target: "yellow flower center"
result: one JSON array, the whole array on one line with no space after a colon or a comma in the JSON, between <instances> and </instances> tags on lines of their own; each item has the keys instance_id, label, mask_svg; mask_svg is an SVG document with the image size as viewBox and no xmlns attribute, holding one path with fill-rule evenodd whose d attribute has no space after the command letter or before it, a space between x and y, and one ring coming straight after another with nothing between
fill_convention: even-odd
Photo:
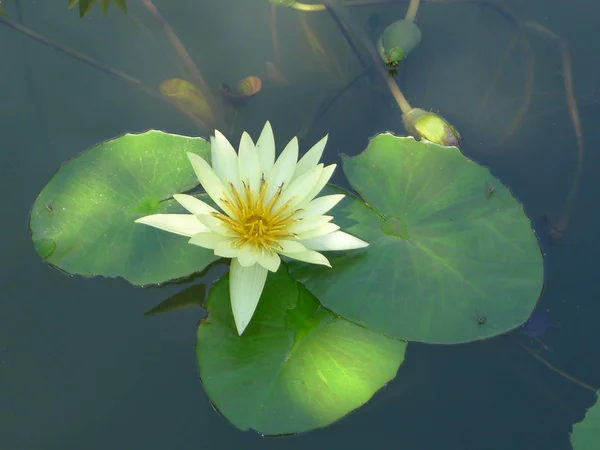
<instances>
[{"instance_id":1,"label":"yellow flower center","mask_svg":"<svg viewBox=\"0 0 600 450\"><path fill-rule=\"evenodd\" d=\"M237 237L232 245L239 248L246 245L250 245L256 248L270 251L274 248L281 249L280 240L293 239L294 235L290 230L290 226L300 220L294 216L301 210L289 211L289 201L279 207L275 211L274 207L282 193L283 185L278 188L273 197L269 199L265 198L267 186L264 176L260 181L258 193L255 197L249 185L243 182L243 192L239 193L231 182L230 187L233 199L222 199L230 208L233 213L232 217L222 213L212 213L217 218Z\"/></svg>"}]
</instances>

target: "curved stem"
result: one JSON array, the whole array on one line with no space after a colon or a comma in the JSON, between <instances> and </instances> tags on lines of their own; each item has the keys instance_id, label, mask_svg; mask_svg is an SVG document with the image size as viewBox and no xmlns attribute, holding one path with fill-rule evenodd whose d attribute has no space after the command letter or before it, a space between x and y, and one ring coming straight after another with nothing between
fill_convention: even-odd
<instances>
[{"instance_id":1,"label":"curved stem","mask_svg":"<svg viewBox=\"0 0 600 450\"><path fill-rule=\"evenodd\" d=\"M414 22L420 3L420 0L410 0L409 8L408 9L405 18L405 20Z\"/></svg>"},{"instance_id":2,"label":"curved stem","mask_svg":"<svg viewBox=\"0 0 600 450\"><path fill-rule=\"evenodd\" d=\"M482 98L479 109L479 116L481 116L488 106L488 102L500 79L517 44L519 40L519 32L515 31L507 48L501 59L499 64L485 93Z\"/></svg>"},{"instance_id":3,"label":"curved stem","mask_svg":"<svg viewBox=\"0 0 600 450\"><path fill-rule=\"evenodd\" d=\"M272 42L275 59L275 65L280 68L281 62L281 55L278 37L277 24L277 9L275 4L271 4L271 32Z\"/></svg>"},{"instance_id":4,"label":"curved stem","mask_svg":"<svg viewBox=\"0 0 600 450\"><path fill-rule=\"evenodd\" d=\"M356 46L352 40L348 32L344 27L337 15L328 7L328 11L332 19L336 24L340 30L349 46L363 69L367 67L367 64L358 50Z\"/></svg>"},{"instance_id":5,"label":"curved stem","mask_svg":"<svg viewBox=\"0 0 600 450\"><path fill-rule=\"evenodd\" d=\"M526 346L520 343L518 343L521 347L540 362L553 371L568 380L574 383L583 388L591 391L597 394L597 389L569 375L563 371L555 367L542 357L537 354L537 353Z\"/></svg>"},{"instance_id":6,"label":"curved stem","mask_svg":"<svg viewBox=\"0 0 600 450\"><path fill-rule=\"evenodd\" d=\"M332 95L328 95L321 103L316 110L314 114L304 125L298 134L298 138L305 136L309 131L325 114L341 96L345 93L366 75L370 72L371 67L367 66L360 72L347 84Z\"/></svg>"},{"instance_id":7,"label":"curved stem","mask_svg":"<svg viewBox=\"0 0 600 450\"><path fill-rule=\"evenodd\" d=\"M576 101L573 88L573 81L570 54L566 42L558 35L542 25L536 22L526 22L524 25L537 32L544 37L553 41L557 44L561 55L567 105L569 114L576 137L578 150L576 171L565 203L564 209L557 225L561 228L557 231L562 232L567 226L571 214L573 202L578 191L580 179L583 171L584 149L583 134Z\"/></svg>"},{"instance_id":8,"label":"curved stem","mask_svg":"<svg viewBox=\"0 0 600 450\"><path fill-rule=\"evenodd\" d=\"M342 23L347 27L350 28L366 49L373 60L377 71L384 80L402 112L405 114L411 110L412 108L393 79L385 68L382 61L373 45L366 34L362 30L359 26L355 24L352 18L343 7L338 0L325 0L327 5L330 10L331 14L335 14L340 19L338 23L341 27Z\"/></svg>"},{"instance_id":9,"label":"curved stem","mask_svg":"<svg viewBox=\"0 0 600 450\"><path fill-rule=\"evenodd\" d=\"M529 108L533 94L534 83L535 79L535 70L533 50L527 36L519 31L524 53L526 63L525 74L525 83L523 99L519 108L515 114L513 119L504 134L501 140L502 142L511 137L521 124Z\"/></svg>"},{"instance_id":10,"label":"curved stem","mask_svg":"<svg viewBox=\"0 0 600 450\"><path fill-rule=\"evenodd\" d=\"M141 0L142 4L146 7L160 25L171 44L175 49L181 59L192 77L196 86L201 92L209 106L216 120L211 126L219 127L223 130L228 130L225 122L221 115L220 110L199 70L194 63L191 57L167 21L162 16L151 0Z\"/></svg>"},{"instance_id":11,"label":"curved stem","mask_svg":"<svg viewBox=\"0 0 600 450\"><path fill-rule=\"evenodd\" d=\"M41 43L91 66L101 71L119 78L127 82L157 98L163 98L157 93L148 87L144 86L141 81L121 71L105 65L91 58L84 54L69 48L61 44L55 42L35 32L24 26L4 18L0 17L0 23L9 27Z\"/></svg>"}]
</instances>

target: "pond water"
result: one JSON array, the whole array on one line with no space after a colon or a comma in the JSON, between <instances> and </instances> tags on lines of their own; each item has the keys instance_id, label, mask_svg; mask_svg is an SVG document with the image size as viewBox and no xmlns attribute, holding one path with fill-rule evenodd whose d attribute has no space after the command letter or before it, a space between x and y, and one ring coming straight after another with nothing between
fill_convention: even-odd
<instances>
[{"instance_id":1,"label":"pond water","mask_svg":"<svg viewBox=\"0 0 600 450\"><path fill-rule=\"evenodd\" d=\"M596 142L600 137L600 40L597 28L600 6L597 1L516 0L493 3L512 11L519 21L533 20L556 32L569 46L575 97L585 139L583 173L566 227L559 240L546 238L547 221L562 217L578 162L577 142L567 105L561 56L555 43L529 30L529 46L516 46L495 86L492 79L516 34L501 10L467 2L423 1L416 17L424 39L401 67L397 82L412 104L439 112L462 132L464 154L488 167L520 200L543 239L545 286L537 307L555 327L537 323L541 333L525 333L520 329L485 341L451 346L410 344L400 374L361 408L327 428L294 436L264 438L254 431L240 432L213 409L199 381L195 352L197 322L204 316L199 307L145 317L144 313L185 287L175 284L142 290L120 279L70 277L44 264L33 247L27 221L35 198L62 163L98 143L125 133L156 129L180 134L209 136L171 105L116 76L43 44L25 33L0 23L0 184L3 196L0 290L0 440L5 450L250 448L255 449L487 449L570 449L569 434L595 400L594 394L548 368L523 347L534 349L553 366L594 387L600 386L597 318L600 313L600 288L597 282L600 253L598 201L600 189L594 172L600 168ZM298 134L302 153L325 134L330 133L324 163L339 162L339 154L358 155L366 146L370 137L383 130L405 135L398 108L380 78L358 82L311 125L317 107L330 92L347 84L362 69L327 12L303 13L287 8L276 8L277 46L273 45L271 4L267 0L153 1L173 29L213 89L254 74L263 80L261 92L240 112L230 138L236 145L243 129L257 137L266 119L272 122L278 146ZM24 0L2 3L10 21L141 81L156 90L162 81L181 75L181 60L143 3L129 0L127 16L113 5L104 18L98 6L84 19L58 2ZM405 15L406 3L349 7L350 12L373 40L390 23ZM528 111L511 130L527 91L528 61L535 60ZM349 188L342 171L337 170L333 183ZM276 78L266 63L274 63L286 80ZM210 284L216 273L193 282Z\"/></svg>"}]
</instances>

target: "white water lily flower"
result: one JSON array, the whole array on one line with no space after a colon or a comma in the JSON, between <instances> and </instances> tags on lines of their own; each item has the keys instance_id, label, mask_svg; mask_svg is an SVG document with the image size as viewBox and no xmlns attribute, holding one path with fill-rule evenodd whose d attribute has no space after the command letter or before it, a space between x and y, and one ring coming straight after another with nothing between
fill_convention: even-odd
<instances>
[{"instance_id":1,"label":"white water lily flower","mask_svg":"<svg viewBox=\"0 0 600 450\"><path fill-rule=\"evenodd\" d=\"M369 244L340 230L332 221L333 216L323 215L342 200L344 195L331 195L315 198L328 182L335 168L335 164L324 167L319 161L327 141L327 135L316 144L298 161L298 140L293 138L275 162L275 147L273 133L268 121L256 144L245 131L242 135L238 155L224 136L217 130L211 140L212 168L199 154L187 153L200 183L206 192L221 210L217 210L193 196L182 194L172 196L192 214L156 214L143 217L135 221L191 238L188 243L214 250L215 255L232 259L230 270L230 295L233 314L238 334L242 334L254 313L265 283L268 271L277 272L281 261L280 255L302 261L331 267L328 259L316 250L344 250L364 247Z\"/></svg>"}]
</instances>

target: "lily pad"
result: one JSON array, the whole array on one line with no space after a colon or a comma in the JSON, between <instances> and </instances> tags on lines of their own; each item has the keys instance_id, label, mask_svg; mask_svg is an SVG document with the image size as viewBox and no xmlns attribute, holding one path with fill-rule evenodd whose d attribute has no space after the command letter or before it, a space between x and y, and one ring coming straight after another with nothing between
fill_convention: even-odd
<instances>
[{"instance_id":1,"label":"lily pad","mask_svg":"<svg viewBox=\"0 0 600 450\"><path fill-rule=\"evenodd\" d=\"M596 450L600 445L600 407L598 403L597 403L588 410L583 420L573 426L573 432L571 435L571 442L573 450Z\"/></svg>"},{"instance_id":2,"label":"lily pad","mask_svg":"<svg viewBox=\"0 0 600 450\"><path fill-rule=\"evenodd\" d=\"M63 164L40 193L33 206L30 219L30 227L35 247L41 257L51 264L69 273L90 276L122 277L136 285L155 284L182 277L201 270L216 259L212 251L188 244L186 238L134 223L135 219L152 213L183 213L187 212L176 202L168 199L174 194L186 191L196 186L198 182L186 152L194 152L208 159L211 145L202 138L181 136L152 130L138 134L129 134L101 143Z\"/></svg>"},{"instance_id":3,"label":"lily pad","mask_svg":"<svg viewBox=\"0 0 600 450\"><path fill-rule=\"evenodd\" d=\"M521 205L506 187L485 168L470 160L456 148L384 133L372 138L365 152L355 157L344 157L343 164L348 180L369 206L348 196L331 213L342 229L370 243L366 249L328 255L333 268L295 264L290 265L291 274L306 286L325 306L341 316L384 334L411 341L452 344L482 339L503 333L524 323L533 311L542 289L544 278L542 254L530 222Z\"/></svg>"},{"instance_id":4,"label":"lily pad","mask_svg":"<svg viewBox=\"0 0 600 450\"><path fill-rule=\"evenodd\" d=\"M386 337L334 315L322 306L303 286L291 279L286 267L284 263L278 272L269 276L255 315L242 336L238 336L231 311L227 275L216 283L210 293L207 302L209 316L200 323L198 330L197 355L201 379L211 401L218 410L240 430L254 429L268 436L301 432L329 425L367 402L373 394L393 378L403 360L406 343Z\"/></svg>"}]
</instances>

